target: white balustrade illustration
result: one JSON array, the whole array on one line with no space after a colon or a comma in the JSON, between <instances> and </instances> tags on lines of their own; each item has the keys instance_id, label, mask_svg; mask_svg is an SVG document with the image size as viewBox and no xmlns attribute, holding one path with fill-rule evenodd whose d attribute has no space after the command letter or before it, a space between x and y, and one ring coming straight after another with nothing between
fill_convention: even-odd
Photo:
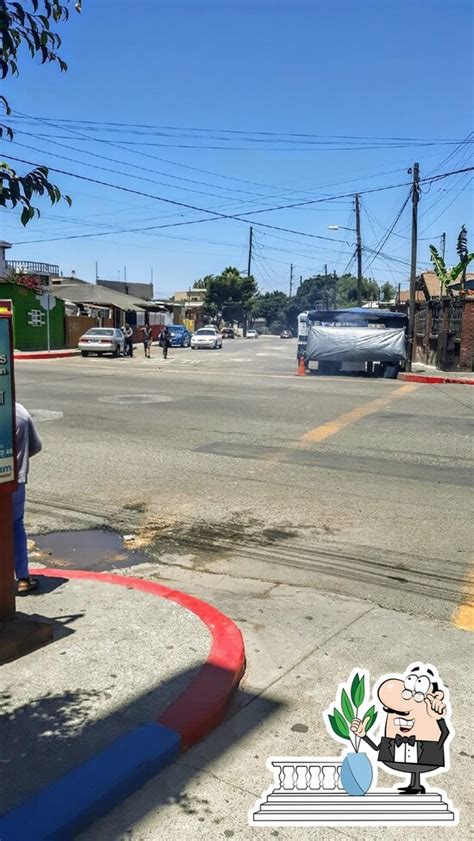
<instances>
[{"instance_id":1,"label":"white balustrade illustration","mask_svg":"<svg viewBox=\"0 0 474 841\"><path fill-rule=\"evenodd\" d=\"M275 770L275 792L306 791L343 791L340 779L341 760L324 760L324 764L296 759L291 763L287 761L283 762L273 761L272 765Z\"/></svg>"},{"instance_id":2,"label":"white balustrade illustration","mask_svg":"<svg viewBox=\"0 0 474 841\"><path fill-rule=\"evenodd\" d=\"M249 822L253 825L336 825L340 824L359 825L438 825L457 822L458 814L449 801L445 802L440 792L432 791L418 796L400 794L397 790L374 788L364 796L348 796L341 783L341 766L343 758L276 757L269 760L268 766L274 774L274 784L256 804L249 814Z\"/></svg>"}]
</instances>

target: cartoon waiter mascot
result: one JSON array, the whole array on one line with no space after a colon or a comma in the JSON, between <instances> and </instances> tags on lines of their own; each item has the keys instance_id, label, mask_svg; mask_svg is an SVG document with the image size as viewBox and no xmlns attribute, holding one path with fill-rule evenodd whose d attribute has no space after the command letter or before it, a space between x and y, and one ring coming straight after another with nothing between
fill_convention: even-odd
<instances>
[{"instance_id":1,"label":"cartoon waiter mascot","mask_svg":"<svg viewBox=\"0 0 474 841\"><path fill-rule=\"evenodd\" d=\"M366 733L369 717L362 720L355 717L351 724L351 730L378 753L378 760L393 771L410 775L409 785L399 789L400 793L413 795L425 793L425 788L421 783L421 774L428 774L440 768L449 767L446 741L450 733L446 721L448 713L446 691L441 688L439 678L434 667L413 664L408 670L405 677L393 676L383 678L377 690L377 696L386 714L385 734L377 746Z\"/></svg>"}]
</instances>

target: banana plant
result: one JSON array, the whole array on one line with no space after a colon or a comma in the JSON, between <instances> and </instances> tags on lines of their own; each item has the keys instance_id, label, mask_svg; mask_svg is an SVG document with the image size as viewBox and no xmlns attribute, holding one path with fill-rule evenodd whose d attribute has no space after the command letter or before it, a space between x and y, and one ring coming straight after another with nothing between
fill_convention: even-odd
<instances>
[{"instance_id":1,"label":"banana plant","mask_svg":"<svg viewBox=\"0 0 474 841\"><path fill-rule=\"evenodd\" d=\"M363 721L368 718L366 733L370 730L376 721L377 715L374 704L362 714L359 713L360 708L364 703L366 693L365 676L356 672L349 687L349 679L341 689L340 700L340 710L335 705L332 711L327 714L330 725L334 733L340 738L349 741L356 752L358 752L360 744L360 738L356 737L350 729L350 725L355 718L359 718Z\"/></svg>"},{"instance_id":2,"label":"banana plant","mask_svg":"<svg viewBox=\"0 0 474 841\"><path fill-rule=\"evenodd\" d=\"M451 269L447 269L445 261L433 244L429 246L431 254L431 261L434 265L435 272L440 281L441 289L441 293L446 290L448 285L455 282L461 274L460 290L464 289L465 278L468 265L474 260L474 252L469 253L467 245L467 230L463 225L457 239L457 252L459 259L459 263Z\"/></svg>"}]
</instances>

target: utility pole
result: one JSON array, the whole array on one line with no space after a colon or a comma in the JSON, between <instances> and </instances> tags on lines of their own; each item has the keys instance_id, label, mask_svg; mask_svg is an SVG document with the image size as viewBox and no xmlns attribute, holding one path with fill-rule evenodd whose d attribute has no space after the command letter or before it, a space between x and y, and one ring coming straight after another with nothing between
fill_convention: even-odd
<instances>
[{"instance_id":1,"label":"utility pole","mask_svg":"<svg viewBox=\"0 0 474 841\"><path fill-rule=\"evenodd\" d=\"M251 276L252 255L253 239L253 230L252 225L249 230L248 258L247 273L247 277ZM247 311L244 310L243 317L243 333L244 339L247 334L248 318Z\"/></svg>"},{"instance_id":2,"label":"utility pole","mask_svg":"<svg viewBox=\"0 0 474 841\"><path fill-rule=\"evenodd\" d=\"M407 366L409 372L412 368L412 362L414 347L414 329L415 309L416 287L417 238L418 219L419 187L419 163L415 162L412 169L408 171L412 173L412 186L411 190L412 206L412 219L411 252L410 284L409 307L409 318L408 355Z\"/></svg>"},{"instance_id":3,"label":"utility pole","mask_svg":"<svg viewBox=\"0 0 474 841\"><path fill-rule=\"evenodd\" d=\"M95 261L95 267L96 283L98 282L99 278L98 265L98 261Z\"/></svg>"},{"instance_id":4,"label":"utility pole","mask_svg":"<svg viewBox=\"0 0 474 841\"><path fill-rule=\"evenodd\" d=\"M440 247L441 249L441 255L443 260L445 259L446 243L446 234L444 231L441 236L441 243Z\"/></svg>"},{"instance_id":5,"label":"utility pole","mask_svg":"<svg viewBox=\"0 0 474 841\"><path fill-rule=\"evenodd\" d=\"M325 285L325 291L324 293L326 310L330 309L329 308L329 300L328 279L328 273L327 264L324 265Z\"/></svg>"},{"instance_id":6,"label":"utility pole","mask_svg":"<svg viewBox=\"0 0 474 841\"><path fill-rule=\"evenodd\" d=\"M126 266L124 266L124 281L125 283L127 279L127 275Z\"/></svg>"},{"instance_id":7,"label":"utility pole","mask_svg":"<svg viewBox=\"0 0 474 841\"><path fill-rule=\"evenodd\" d=\"M248 260L247 275L249 278L251 274L252 253L253 239L253 229L251 225L249 232Z\"/></svg>"},{"instance_id":8,"label":"utility pole","mask_svg":"<svg viewBox=\"0 0 474 841\"><path fill-rule=\"evenodd\" d=\"M355 204L356 226L356 244L357 266L357 285L358 307L362 307L362 248L361 237L360 214L360 198L359 194L355 194Z\"/></svg>"},{"instance_id":9,"label":"utility pole","mask_svg":"<svg viewBox=\"0 0 474 841\"><path fill-rule=\"evenodd\" d=\"M304 276L300 275L299 282L299 286L301 286L303 281L303 277Z\"/></svg>"},{"instance_id":10,"label":"utility pole","mask_svg":"<svg viewBox=\"0 0 474 841\"><path fill-rule=\"evenodd\" d=\"M293 265L291 262L290 266L290 270L289 289L289 297L291 300L292 295L293 283Z\"/></svg>"}]
</instances>

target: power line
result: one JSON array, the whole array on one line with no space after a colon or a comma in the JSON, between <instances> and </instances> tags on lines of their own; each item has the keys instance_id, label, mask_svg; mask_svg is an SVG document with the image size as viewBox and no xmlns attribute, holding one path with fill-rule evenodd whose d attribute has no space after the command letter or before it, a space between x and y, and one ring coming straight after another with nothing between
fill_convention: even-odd
<instances>
[{"instance_id":1,"label":"power line","mask_svg":"<svg viewBox=\"0 0 474 841\"><path fill-rule=\"evenodd\" d=\"M384 246L390 237L399 221L410 199L411 195L410 193L403 203L396 216L391 226L383 237L376 248L375 253L369 261L366 266L367 271L382 251Z\"/></svg>"},{"instance_id":2,"label":"power line","mask_svg":"<svg viewBox=\"0 0 474 841\"><path fill-rule=\"evenodd\" d=\"M181 126L161 126L154 124L147 124L89 120L75 120L68 118L54 118L48 118L58 123L75 124L84 124L94 126L127 127L131 130L138 128L155 129L161 132L171 131L176 132L190 131L215 134L220 133L242 135L249 135L287 137L302 137L322 139L351 140L367 140L384 142L401 141L424 142L435 138L420 138L391 136L385 137L366 135L321 135L312 133L278 132L265 130L212 128ZM463 141L447 138L436 138L437 142L446 142L459 143ZM31 117L30 119L39 119Z\"/></svg>"},{"instance_id":3,"label":"power line","mask_svg":"<svg viewBox=\"0 0 474 841\"><path fill-rule=\"evenodd\" d=\"M200 207L168 198L145 193L141 191L75 173L68 172L54 167L48 167L52 172L125 192L150 198L169 204L200 212L206 213L213 217L250 223L252 221L239 214L225 214L218 211ZM315 199L273 207L256 210L246 211L247 215L253 215L273 211L290 209L320 203L327 200L328 196L323 199ZM335 241L330 237L324 237L319 235L295 231L291 229L260 222L253 222L262 227L279 230L320 240ZM423 179L424 182L434 182L458 173L473 171L474 167L464 168L464 169L438 175ZM208 221L207 217L203 219L191 220L152 227L147 229L173 227L186 224L195 224ZM366 194L393 189L407 185L401 184L369 188L360 193ZM10 160L37 167L37 163L7 155ZM332 198L345 198L353 195L349 193L331 197ZM61 237L55 239L65 239L80 238L79 234L67 237ZM130 229L119 232L135 232ZM106 231L101 235L107 235ZM27 242L35 242L33 239Z\"/></svg>"},{"instance_id":4,"label":"power line","mask_svg":"<svg viewBox=\"0 0 474 841\"><path fill-rule=\"evenodd\" d=\"M421 234L425 232L441 218L452 205L456 202L459 197L468 187L472 182L474 180L474 176L471 176L459 190L452 200L448 203L438 215L421 231ZM436 237L432 236L424 239L431 240ZM433 209L434 205L430 208Z\"/></svg>"},{"instance_id":5,"label":"power line","mask_svg":"<svg viewBox=\"0 0 474 841\"><path fill-rule=\"evenodd\" d=\"M248 181L247 180L210 171L160 157L144 151L134 150L134 154L151 159L199 172L212 175L216 177L240 182L250 184L268 189L275 189L275 187L258 182ZM57 124L52 123L44 118L38 117L32 117L21 112L14 113L31 120L43 123L53 128L58 128ZM121 145L116 143L109 139L99 139L95 138L96 142L104 143L129 153L132 151ZM89 140L88 136L73 129L67 128L70 133L80 138ZM353 178L322 185L325 187L329 187L344 183L349 183L354 180ZM302 193L310 193L316 189L321 189L318 187L311 190L305 189L295 191ZM286 192L295 192L291 189L282 186L277 189ZM406 171L397 169L386 171L382 174L388 174L400 171ZM367 179L378 176L371 175L366 177ZM168 177L174 177L170 173ZM84 152L88 155L93 153Z\"/></svg>"}]
</instances>

